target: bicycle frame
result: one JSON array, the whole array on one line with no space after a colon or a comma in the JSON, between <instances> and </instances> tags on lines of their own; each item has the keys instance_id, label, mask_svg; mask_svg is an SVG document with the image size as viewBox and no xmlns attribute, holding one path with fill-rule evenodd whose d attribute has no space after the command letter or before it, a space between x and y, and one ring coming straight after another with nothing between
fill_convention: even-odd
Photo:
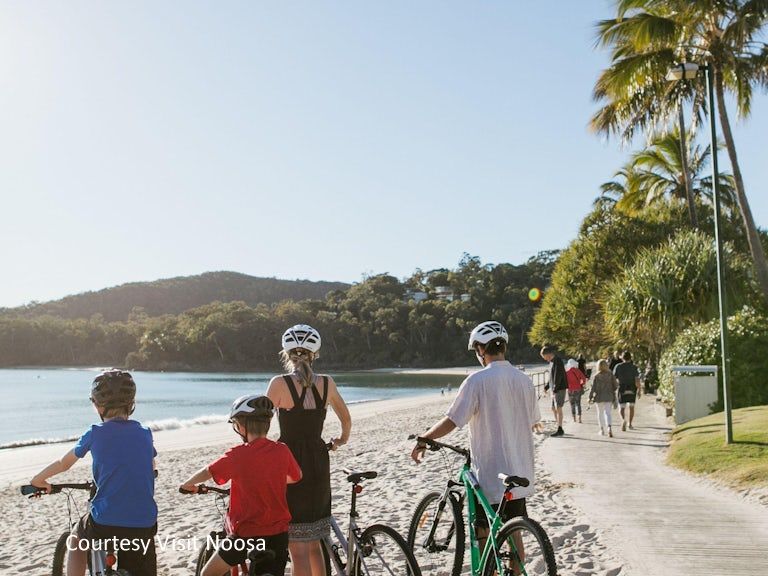
<instances>
[{"instance_id":1,"label":"bicycle frame","mask_svg":"<svg viewBox=\"0 0 768 576\"><path fill-rule=\"evenodd\" d=\"M497 549L496 536L503 523L497 511L493 508L480 488L479 481L466 463L461 472L460 476L465 488L468 510L471 568L473 576L479 576L482 569L489 555ZM479 551L479 544L474 524L477 516L476 501L482 507L489 522L489 532L483 552ZM497 574L503 574L504 570L501 562L497 556L495 560L497 565ZM468 497L474 494L474 498Z\"/></svg>"},{"instance_id":2,"label":"bicycle frame","mask_svg":"<svg viewBox=\"0 0 768 576\"><path fill-rule=\"evenodd\" d=\"M337 576L354 576L351 571L352 559L356 548L360 548L359 537L360 530L356 520L359 516L356 510L356 502L358 491L358 484L353 484L351 491L352 492L348 531L346 538L335 517L331 515L331 528L340 546L335 545L332 541L330 536L325 536L321 541L321 545L324 545L329 558L333 566ZM347 561L345 567L342 563L338 553L339 546L345 551Z\"/></svg>"}]
</instances>

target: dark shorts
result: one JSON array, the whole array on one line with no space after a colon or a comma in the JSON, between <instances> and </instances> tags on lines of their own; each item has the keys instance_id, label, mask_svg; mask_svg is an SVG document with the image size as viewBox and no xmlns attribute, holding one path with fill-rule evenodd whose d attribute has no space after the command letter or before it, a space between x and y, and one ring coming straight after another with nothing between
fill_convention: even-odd
<instances>
[{"instance_id":1,"label":"dark shorts","mask_svg":"<svg viewBox=\"0 0 768 576\"><path fill-rule=\"evenodd\" d=\"M634 405L636 402L637 397L636 393L623 393L620 397L620 404L625 405L623 404L627 404Z\"/></svg>"},{"instance_id":2,"label":"dark shorts","mask_svg":"<svg viewBox=\"0 0 768 576\"><path fill-rule=\"evenodd\" d=\"M157 567L155 541L154 537L157 531L157 525L147 528L137 528L110 526L96 523L89 514L82 517L76 528L78 538L91 541L98 540L110 540L114 538L130 540L131 544L122 549L117 550L118 567L127 571L133 576L157 576ZM138 550L133 549L135 542L140 542L142 546ZM145 556L144 551L145 544L148 548Z\"/></svg>"},{"instance_id":3,"label":"dark shorts","mask_svg":"<svg viewBox=\"0 0 768 576\"><path fill-rule=\"evenodd\" d=\"M229 542L220 544L217 551L222 560L231 566L236 566L246 562L252 549L257 551L252 553L258 558L259 552L262 548L271 552L275 555L263 555L263 559L255 567L254 574L270 574L274 576L283 576L288 556L288 532L275 535L260 537L251 537L245 538L231 535L226 538Z\"/></svg>"},{"instance_id":4,"label":"dark shorts","mask_svg":"<svg viewBox=\"0 0 768 576\"><path fill-rule=\"evenodd\" d=\"M522 498L509 501L504 501L501 508L500 515L503 523L517 516L527 517L526 498ZM488 529L489 525L485 511L475 499L475 529L482 528ZM492 509L498 509L498 504L492 504Z\"/></svg>"},{"instance_id":5,"label":"dark shorts","mask_svg":"<svg viewBox=\"0 0 768 576\"><path fill-rule=\"evenodd\" d=\"M561 390L559 391L553 392L552 403L553 407L562 407L564 406L567 390Z\"/></svg>"}]
</instances>

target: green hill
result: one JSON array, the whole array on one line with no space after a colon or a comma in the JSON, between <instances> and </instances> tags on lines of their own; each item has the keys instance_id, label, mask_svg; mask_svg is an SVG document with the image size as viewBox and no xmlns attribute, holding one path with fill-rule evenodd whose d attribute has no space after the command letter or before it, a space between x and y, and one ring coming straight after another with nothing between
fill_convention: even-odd
<instances>
[{"instance_id":1,"label":"green hill","mask_svg":"<svg viewBox=\"0 0 768 576\"><path fill-rule=\"evenodd\" d=\"M68 319L89 318L98 313L107 321L125 321L134 309L140 308L149 316L175 314L216 301L226 302L243 301L251 307L261 303L268 305L286 300L323 299L331 291L349 289L349 284L338 282L314 282L306 280L286 280L254 277L234 272L221 271L206 273L194 276L179 277L148 282L129 283L97 291L91 291L44 303L36 303L21 307L0 309L3 314L28 317L50 315Z\"/></svg>"}]
</instances>

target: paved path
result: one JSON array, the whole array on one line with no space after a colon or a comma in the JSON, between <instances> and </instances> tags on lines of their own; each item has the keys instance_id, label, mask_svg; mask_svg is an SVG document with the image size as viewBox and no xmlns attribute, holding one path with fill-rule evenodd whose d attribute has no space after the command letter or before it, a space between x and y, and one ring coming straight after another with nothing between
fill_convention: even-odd
<instances>
[{"instance_id":1,"label":"paved path","mask_svg":"<svg viewBox=\"0 0 768 576\"><path fill-rule=\"evenodd\" d=\"M768 508L746 502L730 491L714 489L664 464L663 459L671 426L651 396L640 398L634 431L622 432L617 410L613 415L618 422L612 439L597 435L596 408L584 412L584 425L566 423L564 438L547 438L539 455L555 482L572 482L577 485L566 492L603 533L606 542L625 563L622 575L698 576L705 574L751 575L768 575ZM570 408L566 405L566 422L570 421Z\"/></svg>"}]
</instances>

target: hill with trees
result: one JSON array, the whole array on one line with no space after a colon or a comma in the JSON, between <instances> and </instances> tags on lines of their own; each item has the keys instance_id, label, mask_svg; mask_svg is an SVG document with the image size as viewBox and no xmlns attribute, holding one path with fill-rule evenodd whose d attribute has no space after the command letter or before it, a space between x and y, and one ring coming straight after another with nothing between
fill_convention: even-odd
<instances>
[{"instance_id":1,"label":"hill with trees","mask_svg":"<svg viewBox=\"0 0 768 576\"><path fill-rule=\"evenodd\" d=\"M132 313L153 317L168 314L179 314L187 310L215 302L241 301L252 307L261 304L271 305L286 300L323 299L331 291L348 289L350 284L338 282L314 282L306 280L287 280L255 277L235 272L218 271L192 276L178 277L148 282L129 283L97 291L68 296L59 300L43 303L34 303L18 308L0 310L3 315L18 315L26 317L51 316L68 319L87 319L97 314L107 321L127 321Z\"/></svg>"}]
</instances>

